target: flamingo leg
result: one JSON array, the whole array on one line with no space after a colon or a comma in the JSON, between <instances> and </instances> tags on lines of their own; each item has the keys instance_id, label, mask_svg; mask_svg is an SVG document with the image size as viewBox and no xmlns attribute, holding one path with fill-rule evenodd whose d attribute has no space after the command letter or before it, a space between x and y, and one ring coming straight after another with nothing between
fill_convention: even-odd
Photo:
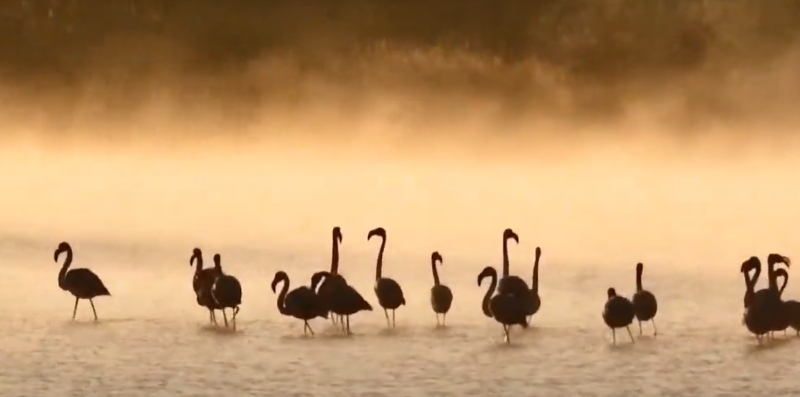
<instances>
[{"instance_id":1,"label":"flamingo leg","mask_svg":"<svg viewBox=\"0 0 800 397\"><path fill-rule=\"evenodd\" d=\"M652 335L657 336L658 332L657 334L657 329L656 324L654 319L655 318L651 319L651 321L653 325L654 329L654 334Z\"/></svg>"},{"instance_id":2,"label":"flamingo leg","mask_svg":"<svg viewBox=\"0 0 800 397\"><path fill-rule=\"evenodd\" d=\"M506 343L509 344L511 343L510 338L510 326L506 325L503 325L504 332L505 336L505 338L504 338Z\"/></svg>"},{"instance_id":3,"label":"flamingo leg","mask_svg":"<svg viewBox=\"0 0 800 397\"><path fill-rule=\"evenodd\" d=\"M640 321L638 321L639 331L640 331L639 335L641 336L643 334L642 329L642 322Z\"/></svg>"},{"instance_id":4,"label":"flamingo leg","mask_svg":"<svg viewBox=\"0 0 800 397\"><path fill-rule=\"evenodd\" d=\"M388 310L384 308L385 315L387 323L387 327L391 327L390 318L389 320Z\"/></svg>"},{"instance_id":5,"label":"flamingo leg","mask_svg":"<svg viewBox=\"0 0 800 397\"><path fill-rule=\"evenodd\" d=\"M239 311L239 306L233 308L232 322L233 330L234 331L236 331L236 317Z\"/></svg>"},{"instance_id":6,"label":"flamingo leg","mask_svg":"<svg viewBox=\"0 0 800 397\"><path fill-rule=\"evenodd\" d=\"M350 329L350 325L349 316L350 315L346 316L346 332L349 336L350 335L352 334Z\"/></svg>"},{"instance_id":7,"label":"flamingo leg","mask_svg":"<svg viewBox=\"0 0 800 397\"><path fill-rule=\"evenodd\" d=\"M98 319L94 304L92 299L89 299L93 312L94 316L94 321L98 321Z\"/></svg>"},{"instance_id":8,"label":"flamingo leg","mask_svg":"<svg viewBox=\"0 0 800 397\"><path fill-rule=\"evenodd\" d=\"M306 320L306 327L307 327L309 332L310 332L313 337L315 334L313 330L310 326Z\"/></svg>"},{"instance_id":9,"label":"flamingo leg","mask_svg":"<svg viewBox=\"0 0 800 397\"><path fill-rule=\"evenodd\" d=\"M395 309L392 309L392 328L394 328L396 327L395 316Z\"/></svg>"},{"instance_id":10,"label":"flamingo leg","mask_svg":"<svg viewBox=\"0 0 800 397\"><path fill-rule=\"evenodd\" d=\"M227 315L225 311L225 308L222 309L222 310L224 318L224 323L225 327L228 327L228 324Z\"/></svg>"},{"instance_id":11,"label":"flamingo leg","mask_svg":"<svg viewBox=\"0 0 800 397\"><path fill-rule=\"evenodd\" d=\"M632 343L635 343L634 339L632 335L632 333L629 326L626 326L627 332L628 330L629 336L630 338Z\"/></svg>"},{"instance_id":12,"label":"flamingo leg","mask_svg":"<svg viewBox=\"0 0 800 397\"><path fill-rule=\"evenodd\" d=\"M76 315L77 309L79 301L79 300L76 296L74 306L72 319L74 322Z\"/></svg>"},{"instance_id":13,"label":"flamingo leg","mask_svg":"<svg viewBox=\"0 0 800 397\"><path fill-rule=\"evenodd\" d=\"M614 345L616 345L616 341L615 330L616 329L612 328L612 340Z\"/></svg>"},{"instance_id":14,"label":"flamingo leg","mask_svg":"<svg viewBox=\"0 0 800 397\"><path fill-rule=\"evenodd\" d=\"M443 313L442 316L442 325L443 327L446 323L446 314L448 313Z\"/></svg>"},{"instance_id":15,"label":"flamingo leg","mask_svg":"<svg viewBox=\"0 0 800 397\"><path fill-rule=\"evenodd\" d=\"M436 315L437 326L441 325L440 324L439 313L435 313Z\"/></svg>"}]
</instances>

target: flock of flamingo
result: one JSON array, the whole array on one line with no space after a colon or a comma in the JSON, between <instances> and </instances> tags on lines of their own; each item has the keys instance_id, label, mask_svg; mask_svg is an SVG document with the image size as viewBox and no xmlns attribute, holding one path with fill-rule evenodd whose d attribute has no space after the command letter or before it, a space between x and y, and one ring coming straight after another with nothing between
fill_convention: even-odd
<instances>
[{"instance_id":1,"label":"flock of flamingo","mask_svg":"<svg viewBox=\"0 0 800 397\"><path fill-rule=\"evenodd\" d=\"M316 272L311 277L310 286L300 286L290 291L290 279L285 271L277 271L271 285L273 292L278 292L277 309L283 315L302 320L304 324L304 334L314 334L308 321L317 318L331 319L343 333L350 334L350 316L362 311L373 311L372 305L339 273L339 245L342 241L341 229L335 226L332 231L332 258L330 270ZM757 257L752 257L742 264L741 271L744 275L746 287L744 299L745 313L742 321L761 343L765 335L792 327L800 334L800 301L782 301L781 295L788 281L787 269L775 269L775 265L781 263L790 266L789 258L771 253L768 257L768 287L756 292L755 286L761 272L761 263ZM535 314L539 312L541 301L538 291L538 273L541 249L536 247L531 287L521 278L509 274L508 240L520 241L517 235L511 228L503 232L503 260L502 277L490 266L483 269L476 278L479 287L485 279L490 278L489 286L482 300L482 312L502 325L505 343L510 343L510 328L515 325L527 328ZM204 269L202 251L196 247L190 259L190 266L195 266L193 285L197 304L208 310L210 323L217 325L215 311L222 310L225 328L229 325L226 309L232 309L231 327L236 330L236 318L242 299L241 285L235 277L222 271L220 254L213 255L214 267ZM650 321L653 325L653 335L657 334L655 319L658 307L656 297L642 287L643 264L636 265L636 291L631 300L618 294L614 288L609 288L602 316L605 323L612 331L613 343L616 343L616 329L625 328L634 343L630 327L635 317L642 334L642 322ZM83 268L69 269L73 259L72 247L63 241L54 252L56 263L63 252L67 255L59 274L59 287L71 293L75 298L72 320L75 320L79 299L89 299L96 321L98 320L92 298L111 295L99 277L90 270ZM395 311L406 303L402 288L396 280L383 276L383 256L386 243L386 230L380 227L369 232L366 239L381 238L381 243L377 258L374 289L379 305L383 308L388 327L395 328ZM437 319L437 325L444 325L453 301L453 294L449 287L441 283L437 268L444 260L438 252L432 252L431 259L433 285L430 291L430 302ZM782 286L777 288L778 277L784 278Z\"/></svg>"},{"instance_id":2,"label":"flock of flamingo","mask_svg":"<svg viewBox=\"0 0 800 397\"><path fill-rule=\"evenodd\" d=\"M742 264L740 270L744 277L746 289L743 301L745 310L742 321L749 331L755 335L759 344L763 342L765 336L773 337L775 331L786 331L790 327L794 329L797 335L800 335L800 302L793 300L782 301L782 294L788 282L788 270L783 268L776 269L775 265L782 264L790 268L790 258L774 253L767 256L767 288L755 291L755 287L761 273L761 261L756 257L751 257ZM780 276L784 281L779 289L777 280Z\"/></svg>"}]
</instances>

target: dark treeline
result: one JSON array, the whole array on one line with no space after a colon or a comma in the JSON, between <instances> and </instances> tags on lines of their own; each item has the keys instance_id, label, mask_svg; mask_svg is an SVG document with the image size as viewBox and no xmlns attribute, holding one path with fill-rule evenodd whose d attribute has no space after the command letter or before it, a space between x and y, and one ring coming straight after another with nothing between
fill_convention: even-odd
<instances>
[{"instance_id":1,"label":"dark treeline","mask_svg":"<svg viewBox=\"0 0 800 397\"><path fill-rule=\"evenodd\" d=\"M614 83L638 77L655 81L672 74L694 71L716 77L778 57L796 45L800 32L800 0L464 0L92 0L5 0L0 3L0 71L21 82L44 73L66 82L80 80L86 71L97 65L99 48L104 62L118 56L120 62L145 69L161 62L168 63L180 54L181 74L203 75L241 68L252 61L275 54L291 54L306 69L325 68L329 59L347 60L378 45L396 49L428 49L466 51L508 65L532 62L558 72L559 78L579 86Z\"/></svg>"},{"instance_id":2,"label":"dark treeline","mask_svg":"<svg viewBox=\"0 0 800 397\"><path fill-rule=\"evenodd\" d=\"M346 1L308 0L7 0L0 3L0 61L4 67L21 70L44 69L68 69L79 67L89 52L110 37L123 35L139 39L163 38L181 43L199 60L197 67L240 63L273 50L288 49L299 52L348 52L379 41L400 45L465 47L510 61L530 58L565 67L570 72L608 74L644 70L693 68L704 61L711 46L726 52L732 58L748 58L749 51L782 51L800 31L800 0L601 0L508 0L500 2L485 0L350 0Z\"/></svg>"}]
</instances>

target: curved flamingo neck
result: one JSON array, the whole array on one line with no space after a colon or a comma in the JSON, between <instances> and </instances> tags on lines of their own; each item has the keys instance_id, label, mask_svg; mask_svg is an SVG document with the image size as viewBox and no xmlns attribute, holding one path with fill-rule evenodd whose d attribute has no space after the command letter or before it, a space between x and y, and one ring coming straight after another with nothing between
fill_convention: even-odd
<instances>
[{"instance_id":1,"label":"curved flamingo neck","mask_svg":"<svg viewBox=\"0 0 800 397\"><path fill-rule=\"evenodd\" d=\"M432 257L431 263L431 267L435 286L439 286L440 284L440 279L438 274L437 263L436 259Z\"/></svg>"},{"instance_id":2,"label":"curved flamingo neck","mask_svg":"<svg viewBox=\"0 0 800 397\"><path fill-rule=\"evenodd\" d=\"M642 281L643 268L637 268L636 275L636 291L639 292L643 290Z\"/></svg>"},{"instance_id":3,"label":"curved flamingo neck","mask_svg":"<svg viewBox=\"0 0 800 397\"><path fill-rule=\"evenodd\" d=\"M531 289L531 291L538 293L539 275L538 276L539 270L539 264L540 256L536 255L533 270Z\"/></svg>"},{"instance_id":4,"label":"curved flamingo neck","mask_svg":"<svg viewBox=\"0 0 800 397\"><path fill-rule=\"evenodd\" d=\"M749 271L744 271L743 274L745 281L746 286L746 290L749 292L754 292L754 285L755 283L751 279L749 275Z\"/></svg>"},{"instance_id":5,"label":"curved flamingo neck","mask_svg":"<svg viewBox=\"0 0 800 397\"><path fill-rule=\"evenodd\" d=\"M508 254L508 242L509 238L504 237L503 242L503 267L502 271L503 277L507 277L509 275L510 269L510 264Z\"/></svg>"},{"instance_id":6,"label":"curved flamingo neck","mask_svg":"<svg viewBox=\"0 0 800 397\"><path fill-rule=\"evenodd\" d=\"M493 291L495 290L497 283L497 275L495 271L484 277L490 277L491 279L490 285L485 294L482 303L482 310L485 315L489 317L493 317L490 306L490 303Z\"/></svg>"},{"instance_id":7,"label":"curved flamingo neck","mask_svg":"<svg viewBox=\"0 0 800 397\"><path fill-rule=\"evenodd\" d=\"M196 255L195 257L194 255L195 262L196 260L195 274L199 274L202 272L204 265L202 255Z\"/></svg>"},{"instance_id":8,"label":"curved flamingo neck","mask_svg":"<svg viewBox=\"0 0 800 397\"><path fill-rule=\"evenodd\" d=\"M283 277L281 280L283 284L281 291L277 299L277 307L279 311L282 315L288 315L289 313L288 309L285 306L285 298L288 292L290 284L290 281L288 277Z\"/></svg>"},{"instance_id":9,"label":"curved flamingo neck","mask_svg":"<svg viewBox=\"0 0 800 397\"><path fill-rule=\"evenodd\" d=\"M339 260L339 253L338 240L335 234L333 235L332 252L331 267L330 274L338 274Z\"/></svg>"},{"instance_id":10,"label":"curved flamingo neck","mask_svg":"<svg viewBox=\"0 0 800 397\"><path fill-rule=\"evenodd\" d=\"M775 274L775 263L772 261L768 261L768 270L767 268L768 274L767 273L768 279L768 288L772 290L777 291L778 290L777 283L777 278Z\"/></svg>"},{"instance_id":11,"label":"curved flamingo neck","mask_svg":"<svg viewBox=\"0 0 800 397\"><path fill-rule=\"evenodd\" d=\"M385 248L386 242L386 235L382 236L382 240L377 259L376 264L376 280L380 279L382 276L383 256Z\"/></svg>"},{"instance_id":12,"label":"curved flamingo neck","mask_svg":"<svg viewBox=\"0 0 800 397\"><path fill-rule=\"evenodd\" d=\"M779 290L779 296L782 295L783 292L787 285L788 281L788 273L784 272L779 275L783 277L783 282ZM777 285L777 281L776 279L776 283ZM777 275L776 278L777 280Z\"/></svg>"},{"instance_id":13,"label":"curved flamingo neck","mask_svg":"<svg viewBox=\"0 0 800 397\"><path fill-rule=\"evenodd\" d=\"M67 272L73 260L73 252L71 248L72 247L68 247L66 251L66 258L63 265L59 272L58 278L59 288L66 289L65 281Z\"/></svg>"},{"instance_id":14,"label":"curved flamingo neck","mask_svg":"<svg viewBox=\"0 0 800 397\"><path fill-rule=\"evenodd\" d=\"M752 288L754 292L761 273L761 267L760 263L753 266L754 270L754 275L750 278L751 288Z\"/></svg>"}]
</instances>

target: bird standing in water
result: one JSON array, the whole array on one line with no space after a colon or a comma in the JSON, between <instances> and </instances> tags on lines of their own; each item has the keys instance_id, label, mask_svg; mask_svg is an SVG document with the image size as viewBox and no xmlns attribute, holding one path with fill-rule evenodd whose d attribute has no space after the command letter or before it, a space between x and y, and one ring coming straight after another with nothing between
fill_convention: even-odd
<instances>
[{"instance_id":1,"label":"bird standing in water","mask_svg":"<svg viewBox=\"0 0 800 397\"><path fill-rule=\"evenodd\" d=\"M91 305L94 316L94 321L98 321L98 317L93 303L93 299L99 296L110 296L111 294L97 275L90 270L85 268L77 268L68 270L73 260L73 252L71 246L66 242L61 242L54 253L54 261L57 262L61 253L66 253L66 258L58 275L58 284L61 289L70 292L75 298L72 320L75 320L79 299L88 299Z\"/></svg>"}]
</instances>

